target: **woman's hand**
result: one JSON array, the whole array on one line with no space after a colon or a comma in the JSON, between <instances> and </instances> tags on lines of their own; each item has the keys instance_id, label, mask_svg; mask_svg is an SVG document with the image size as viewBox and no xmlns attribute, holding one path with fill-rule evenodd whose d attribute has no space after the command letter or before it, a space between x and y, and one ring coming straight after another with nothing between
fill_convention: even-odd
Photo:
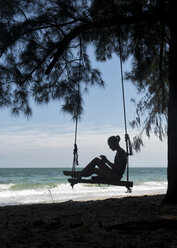
<instances>
[{"instance_id":1,"label":"woman's hand","mask_svg":"<svg viewBox=\"0 0 177 248\"><path fill-rule=\"evenodd\" d=\"M105 164L108 160L106 157L107 156L101 155L100 156L100 157Z\"/></svg>"}]
</instances>

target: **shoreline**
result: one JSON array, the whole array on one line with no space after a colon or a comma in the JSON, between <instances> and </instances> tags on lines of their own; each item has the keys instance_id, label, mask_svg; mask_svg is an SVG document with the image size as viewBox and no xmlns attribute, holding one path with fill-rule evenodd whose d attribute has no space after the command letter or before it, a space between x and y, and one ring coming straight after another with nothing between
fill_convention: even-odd
<instances>
[{"instance_id":1,"label":"shoreline","mask_svg":"<svg viewBox=\"0 0 177 248\"><path fill-rule=\"evenodd\" d=\"M118 198L112 198L82 201L68 201L60 203L32 204L0 207L0 248L21 248L39 247L43 248L52 247L82 247L86 248L95 247L153 247L155 248L160 247L177 247L177 206L167 205L161 204L164 195L146 195L142 196L130 196Z\"/></svg>"},{"instance_id":2,"label":"shoreline","mask_svg":"<svg viewBox=\"0 0 177 248\"><path fill-rule=\"evenodd\" d=\"M138 193L134 194L132 193L128 193L117 195L111 195L102 196L98 197L98 195L92 196L82 197L84 196L77 197L72 199L58 200L55 199L51 192L50 193L52 194L47 197L51 200L47 201L41 201L25 203L12 203L8 204L0 205L0 209L3 208L7 207L26 206L44 205L55 204L60 204L68 202L83 202L98 201L102 201L110 199L116 199L140 197L151 196L161 196L166 194L163 191L159 192L155 192L151 191L151 192Z\"/></svg>"}]
</instances>

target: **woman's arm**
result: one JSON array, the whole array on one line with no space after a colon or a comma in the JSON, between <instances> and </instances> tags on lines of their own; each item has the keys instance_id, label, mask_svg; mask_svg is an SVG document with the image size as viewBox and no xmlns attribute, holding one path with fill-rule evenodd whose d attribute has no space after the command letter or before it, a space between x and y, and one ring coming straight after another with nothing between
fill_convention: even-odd
<instances>
[{"instance_id":1,"label":"woman's arm","mask_svg":"<svg viewBox=\"0 0 177 248\"><path fill-rule=\"evenodd\" d=\"M100 156L103 162L107 164L112 168L114 167L114 164L107 159L106 156L102 155Z\"/></svg>"}]
</instances>

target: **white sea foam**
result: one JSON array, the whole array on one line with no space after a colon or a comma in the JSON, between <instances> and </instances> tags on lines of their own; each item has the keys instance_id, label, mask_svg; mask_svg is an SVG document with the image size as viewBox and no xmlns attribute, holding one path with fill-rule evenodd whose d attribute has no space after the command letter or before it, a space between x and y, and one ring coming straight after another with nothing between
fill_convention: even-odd
<instances>
[{"instance_id":1,"label":"white sea foam","mask_svg":"<svg viewBox=\"0 0 177 248\"><path fill-rule=\"evenodd\" d=\"M3 191L5 191L9 189L16 184L0 184L0 192Z\"/></svg>"},{"instance_id":2,"label":"white sea foam","mask_svg":"<svg viewBox=\"0 0 177 248\"><path fill-rule=\"evenodd\" d=\"M43 187L35 189L11 190L9 189L15 184L1 184L0 187L1 190L0 195L0 206L11 205L28 204L43 203L62 202L70 200L80 200L99 199L115 197L120 197L127 196L126 189L125 187L113 186L104 186L98 187L97 185L93 185L79 184L75 185L73 189L71 187L68 183L59 184L53 188L49 188ZM132 191L131 196L143 195L148 194L148 195L153 194L161 194L166 192L167 184L166 182L145 182L134 186ZM130 194L127 195L130 196Z\"/></svg>"}]
</instances>

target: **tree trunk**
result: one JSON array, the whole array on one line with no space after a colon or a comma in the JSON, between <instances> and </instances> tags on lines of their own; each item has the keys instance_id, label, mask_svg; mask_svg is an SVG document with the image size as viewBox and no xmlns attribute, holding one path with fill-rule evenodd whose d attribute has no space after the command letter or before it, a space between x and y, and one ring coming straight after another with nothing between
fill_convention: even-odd
<instances>
[{"instance_id":1,"label":"tree trunk","mask_svg":"<svg viewBox=\"0 0 177 248\"><path fill-rule=\"evenodd\" d=\"M165 197L164 200L165 203L177 203L177 25L176 20L172 19L171 20L169 24L171 38L169 56L169 94L168 115L168 170L167 168L168 185L167 192ZM174 0L170 1L174 3ZM173 10L172 11L174 14Z\"/></svg>"}]
</instances>

